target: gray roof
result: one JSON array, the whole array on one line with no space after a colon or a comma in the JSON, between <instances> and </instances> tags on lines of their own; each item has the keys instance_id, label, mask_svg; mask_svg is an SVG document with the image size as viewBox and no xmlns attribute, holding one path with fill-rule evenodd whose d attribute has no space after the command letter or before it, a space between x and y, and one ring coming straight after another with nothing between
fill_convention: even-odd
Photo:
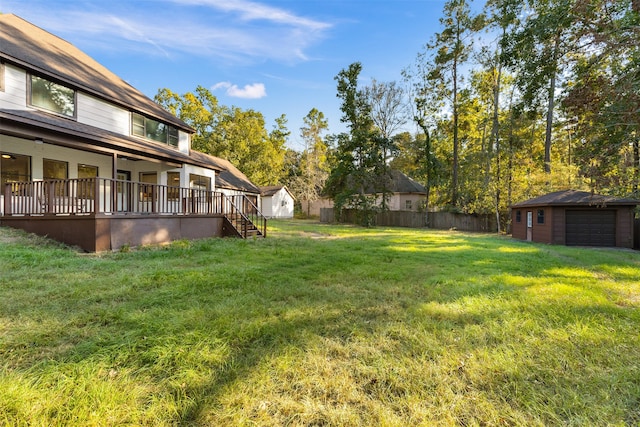
<instances>
[{"instance_id":1,"label":"gray roof","mask_svg":"<svg viewBox=\"0 0 640 427\"><path fill-rule=\"evenodd\" d=\"M394 193L426 194L426 188L403 173L397 170L390 170L390 174L388 178L387 187L387 191ZM367 189L367 193L370 194L374 193L374 188L372 187Z\"/></svg>"},{"instance_id":2,"label":"gray roof","mask_svg":"<svg viewBox=\"0 0 640 427\"><path fill-rule=\"evenodd\" d=\"M165 110L159 105L70 43L12 14L0 14L0 58L9 63L16 65L29 71L126 108L158 119L188 132L194 132L191 127Z\"/></svg>"},{"instance_id":3,"label":"gray roof","mask_svg":"<svg viewBox=\"0 0 640 427\"><path fill-rule=\"evenodd\" d=\"M598 206L598 207L615 205L634 206L640 204L640 200L628 198L617 198L610 196L600 195L585 191L571 190L564 190L550 193L515 204L511 207L515 208L531 206Z\"/></svg>"},{"instance_id":4,"label":"gray roof","mask_svg":"<svg viewBox=\"0 0 640 427\"><path fill-rule=\"evenodd\" d=\"M261 196L265 197L269 197L273 196L278 192L283 189L293 198L294 198L293 194L289 191L287 187L283 185L275 185L271 186L261 186L259 187L261 194Z\"/></svg>"},{"instance_id":5,"label":"gray roof","mask_svg":"<svg viewBox=\"0 0 640 427\"><path fill-rule=\"evenodd\" d=\"M227 160L204 153L193 151L191 153L191 157L203 162L212 162L219 168L223 170L216 177L216 187L219 188L242 191L247 193L260 194L260 190L256 185L251 182L247 176L243 174L240 170Z\"/></svg>"},{"instance_id":6,"label":"gray roof","mask_svg":"<svg viewBox=\"0 0 640 427\"><path fill-rule=\"evenodd\" d=\"M392 183L391 190L396 193L419 193L426 194L426 188L422 185L417 182L403 173L397 170L391 170Z\"/></svg>"}]
</instances>

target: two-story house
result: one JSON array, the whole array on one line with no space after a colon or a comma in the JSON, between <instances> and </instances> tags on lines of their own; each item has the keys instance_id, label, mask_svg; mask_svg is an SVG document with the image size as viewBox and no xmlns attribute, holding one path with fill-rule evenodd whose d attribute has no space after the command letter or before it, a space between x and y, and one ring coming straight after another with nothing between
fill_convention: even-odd
<instances>
[{"instance_id":1,"label":"two-story house","mask_svg":"<svg viewBox=\"0 0 640 427\"><path fill-rule=\"evenodd\" d=\"M114 250L126 245L156 244L173 240L228 235L266 234L266 222L256 208L259 189L227 161L191 150L190 141L194 130L70 43L12 14L0 14L0 225L21 228L93 251ZM225 188L216 188L220 179Z\"/></svg>"}]
</instances>

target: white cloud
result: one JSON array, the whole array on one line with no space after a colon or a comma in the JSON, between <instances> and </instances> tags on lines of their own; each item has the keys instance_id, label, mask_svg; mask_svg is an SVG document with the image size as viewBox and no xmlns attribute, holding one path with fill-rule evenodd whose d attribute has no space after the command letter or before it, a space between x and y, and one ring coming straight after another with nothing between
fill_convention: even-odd
<instances>
[{"instance_id":1,"label":"white cloud","mask_svg":"<svg viewBox=\"0 0 640 427\"><path fill-rule=\"evenodd\" d=\"M269 21L301 28L305 28L309 30L323 30L332 26L327 23L296 15L286 10L255 2L240 0L168 0L172 2L184 5L201 5L208 6L226 12L232 12L239 13L240 18L247 21L260 20Z\"/></svg>"},{"instance_id":2,"label":"white cloud","mask_svg":"<svg viewBox=\"0 0 640 427\"><path fill-rule=\"evenodd\" d=\"M238 98L251 99L259 99L267 96L265 87L263 83L246 84L242 89L236 85L229 82L220 82L214 85L210 88L214 91L218 89L226 89L225 93L229 96Z\"/></svg>"},{"instance_id":3,"label":"white cloud","mask_svg":"<svg viewBox=\"0 0 640 427\"><path fill-rule=\"evenodd\" d=\"M66 9L60 9L54 14L33 8L24 16L30 21L71 41L82 39L85 46L89 44L105 49L134 51L156 56L175 57L182 54L220 60L232 64L271 60L283 62L308 61L306 51L325 37L332 24L301 16L287 10L255 2L240 0L156 0L167 6L154 9L154 17L150 19L145 7L136 7L147 2L136 2L134 6L119 10L117 3L107 10L96 4L88 10L76 7L74 2L70 2Z\"/></svg>"}]
</instances>

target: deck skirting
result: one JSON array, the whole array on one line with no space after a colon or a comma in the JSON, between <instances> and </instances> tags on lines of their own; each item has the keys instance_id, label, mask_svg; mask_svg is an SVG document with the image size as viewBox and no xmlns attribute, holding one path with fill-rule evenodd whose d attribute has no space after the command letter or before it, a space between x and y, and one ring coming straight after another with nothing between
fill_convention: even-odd
<instances>
[{"instance_id":1,"label":"deck skirting","mask_svg":"<svg viewBox=\"0 0 640 427\"><path fill-rule=\"evenodd\" d=\"M8 216L0 217L0 225L20 229L36 234L48 237L72 246L76 246L87 252L98 252L118 250L126 246L137 246L162 244L181 239L193 239L226 236L228 232L225 217L221 214L199 215L114 215L97 214L93 215L74 215Z\"/></svg>"}]
</instances>

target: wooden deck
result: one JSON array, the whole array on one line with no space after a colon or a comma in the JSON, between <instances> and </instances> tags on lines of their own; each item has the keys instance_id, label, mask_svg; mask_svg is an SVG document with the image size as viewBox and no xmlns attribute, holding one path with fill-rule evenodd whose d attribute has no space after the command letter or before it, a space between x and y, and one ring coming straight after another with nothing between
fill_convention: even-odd
<instances>
[{"instance_id":1,"label":"wooden deck","mask_svg":"<svg viewBox=\"0 0 640 427\"><path fill-rule=\"evenodd\" d=\"M244 238L255 236L266 237L267 221L252 202L243 195L229 196L219 192L99 178L87 179L52 180L8 183L3 190L0 225L18 228L54 239L90 252L96 252L119 249L125 246L135 246L166 243L174 240L232 236Z\"/></svg>"}]
</instances>

